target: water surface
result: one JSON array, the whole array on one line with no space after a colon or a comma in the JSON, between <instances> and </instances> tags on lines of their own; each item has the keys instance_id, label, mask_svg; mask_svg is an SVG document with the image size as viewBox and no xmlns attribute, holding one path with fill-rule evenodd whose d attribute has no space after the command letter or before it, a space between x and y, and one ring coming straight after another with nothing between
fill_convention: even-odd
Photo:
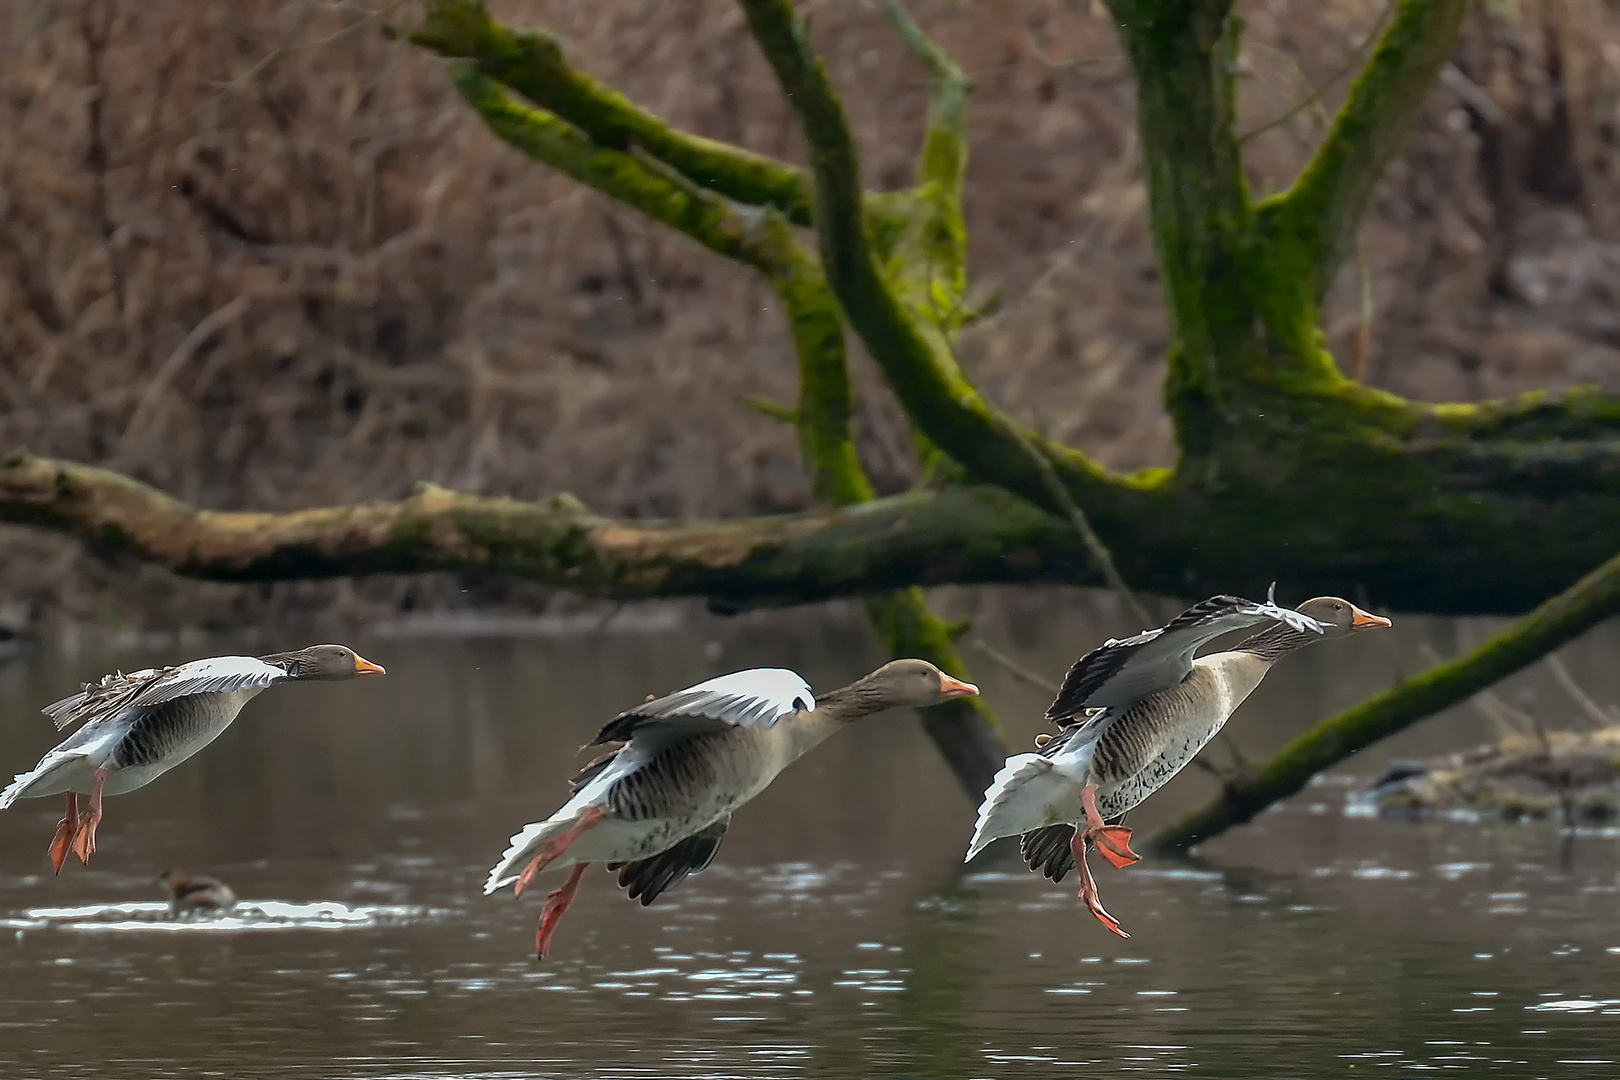
<instances>
[{"instance_id":1,"label":"water surface","mask_svg":"<svg viewBox=\"0 0 1620 1080\"><path fill-rule=\"evenodd\" d=\"M391 671L384 681L270 690L211 748L145 790L109 800L94 862L53 877L43 851L61 811L56 799L26 801L0 819L0 1077L25 1078L932 1077L1413 1075L1433 1070L1519 1077L1620 1076L1620 843L1602 830L1562 838L1552 827L1393 822L1345 815L1348 775L1369 775L1392 754L1456 748L1489 732L1464 710L1383 746L1190 861L1149 860L1124 872L1098 867L1105 900L1135 937L1108 936L1074 901L1072 882L1054 886L1008 865L960 868L973 813L907 714L872 721L820 748L739 815L714 866L645 910L592 872L545 965L531 956L538 897L483 899L478 886L511 832L559 803L579 745L621 707L725 670L762 663L795 666L824 689L861 673L879 658L858 622L836 610L505 637L375 636L354 641ZM1278 670L1229 729L1256 757L1313 720L1421 666L1424 643L1449 655L1479 636L1477 625L1408 618L1387 635L1314 648ZM23 658L0 668L0 769L26 768L55 738L37 708L105 670L194 655L175 648ZM1057 603L1003 595L975 628L1031 668L1054 674L1101 637L1130 630L1107 603L1064 592ZM156 874L172 865L225 878L246 902L232 919L177 925L164 919ZM1021 744L1035 731L1045 697L972 653L977 677ZM1566 661L1598 700L1620 700L1619 635L1607 627L1566 651ZM1144 829L1205 796L1214 781L1190 769L1131 822ZM1574 714L1552 682L1532 673L1503 690L1556 725Z\"/></svg>"}]
</instances>

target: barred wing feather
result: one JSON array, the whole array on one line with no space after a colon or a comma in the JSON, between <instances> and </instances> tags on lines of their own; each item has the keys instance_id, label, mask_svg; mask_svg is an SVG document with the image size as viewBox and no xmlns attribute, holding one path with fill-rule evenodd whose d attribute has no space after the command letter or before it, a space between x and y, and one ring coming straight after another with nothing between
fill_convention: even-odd
<instances>
[{"instance_id":1,"label":"barred wing feather","mask_svg":"<svg viewBox=\"0 0 1620 1080\"><path fill-rule=\"evenodd\" d=\"M741 671L712 679L628 710L604 726L590 745L636 740L646 745L662 745L704 733L739 726L769 727L782 717L798 711L813 711L816 703L807 682L796 673L786 669L766 668Z\"/></svg>"},{"instance_id":2,"label":"barred wing feather","mask_svg":"<svg viewBox=\"0 0 1620 1080\"><path fill-rule=\"evenodd\" d=\"M88 724L117 715L131 708L147 708L194 694L231 692L247 689L262 689L289 676L282 668L248 656L223 656L194 661L177 666L106 675L96 683L86 684L81 692L44 707L41 712L52 719L58 731L79 723Z\"/></svg>"},{"instance_id":3,"label":"barred wing feather","mask_svg":"<svg viewBox=\"0 0 1620 1080\"><path fill-rule=\"evenodd\" d=\"M1126 706L1158 691L1175 686L1191 672L1194 654L1200 647L1227 633L1278 621L1303 632L1325 633L1323 625L1308 616L1269 601L1259 603L1221 594L1194 605L1160 628L1147 630L1128 638L1112 640L1086 654L1072 667L1046 717L1050 720L1063 720L1080 715L1086 709Z\"/></svg>"}]
</instances>

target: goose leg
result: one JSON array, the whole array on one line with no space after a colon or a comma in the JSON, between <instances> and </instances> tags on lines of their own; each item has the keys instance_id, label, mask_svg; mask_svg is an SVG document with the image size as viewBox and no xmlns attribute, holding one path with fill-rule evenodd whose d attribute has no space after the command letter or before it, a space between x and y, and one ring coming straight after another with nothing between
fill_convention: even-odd
<instances>
[{"instance_id":1,"label":"goose leg","mask_svg":"<svg viewBox=\"0 0 1620 1080\"><path fill-rule=\"evenodd\" d=\"M544 845L527 866L514 885L514 896L521 896L537 874L563 854L582 834L605 818L605 812L598 807L591 807L581 812L570 827Z\"/></svg>"},{"instance_id":2,"label":"goose leg","mask_svg":"<svg viewBox=\"0 0 1620 1080\"><path fill-rule=\"evenodd\" d=\"M1094 845L1111 864L1117 868L1130 865L1140 860L1141 856L1131 850L1129 844L1133 831L1121 825L1110 826L1105 824L1097 809L1095 801L1096 786L1090 783L1082 789L1082 803L1086 814L1087 824L1082 834L1087 839L1092 841Z\"/></svg>"},{"instance_id":3,"label":"goose leg","mask_svg":"<svg viewBox=\"0 0 1620 1080\"><path fill-rule=\"evenodd\" d=\"M72 847L78 831L79 820L78 797L76 792L68 792L64 817L59 823L55 835L48 848L48 853L53 865L55 873L59 874L64 863Z\"/></svg>"},{"instance_id":4,"label":"goose leg","mask_svg":"<svg viewBox=\"0 0 1620 1080\"><path fill-rule=\"evenodd\" d=\"M552 937L560 920L572 903L584 872L590 864L581 862L574 865L566 881L560 888L548 894L538 925L536 941L537 959L545 959L548 953Z\"/></svg>"},{"instance_id":5,"label":"goose leg","mask_svg":"<svg viewBox=\"0 0 1620 1080\"><path fill-rule=\"evenodd\" d=\"M72 851L87 865L89 857L96 850L95 841L96 828L102 818L102 791L110 770L104 767L96 770L92 780L89 810L80 815L77 833L72 842Z\"/></svg>"},{"instance_id":6,"label":"goose leg","mask_svg":"<svg viewBox=\"0 0 1620 1080\"><path fill-rule=\"evenodd\" d=\"M1106 911L1102 904L1086 859L1088 843L1083 834L1077 830L1071 844L1071 849L1080 879L1079 897L1085 904L1094 917L1113 933L1123 938L1130 938L1129 934L1123 930L1118 921Z\"/></svg>"}]
</instances>

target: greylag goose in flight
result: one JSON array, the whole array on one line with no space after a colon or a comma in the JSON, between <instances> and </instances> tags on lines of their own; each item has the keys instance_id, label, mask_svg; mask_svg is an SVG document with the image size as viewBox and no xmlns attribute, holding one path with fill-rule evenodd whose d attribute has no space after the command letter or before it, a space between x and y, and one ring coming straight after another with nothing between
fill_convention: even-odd
<instances>
[{"instance_id":1,"label":"greylag goose in flight","mask_svg":"<svg viewBox=\"0 0 1620 1080\"><path fill-rule=\"evenodd\" d=\"M1037 751L1010 757L985 794L968 854L970 860L995 838L1021 834L1021 851L1030 867L1059 882L1074 867L1080 873L1080 897L1098 920L1121 937L1129 936L1103 907L1084 855L1094 847L1117 868L1140 859L1129 847L1131 830L1118 823L1122 817L1179 772L1220 729L1278 659L1313 642L1392 624L1338 597L1315 597L1293 610L1221 594L1193 606L1162 627L1108 642L1082 657L1069 671L1046 717L1061 727ZM1197 649L1225 633L1263 627L1231 648L1193 659Z\"/></svg>"},{"instance_id":2,"label":"greylag goose in flight","mask_svg":"<svg viewBox=\"0 0 1620 1080\"><path fill-rule=\"evenodd\" d=\"M220 656L174 666L111 674L42 710L60 730L82 723L79 729L44 756L30 772L18 774L0 795L0 811L21 799L67 793L66 811L48 850L57 874L71 849L85 864L96 848L95 837L104 795L122 794L144 786L207 746L230 725L247 701L272 684L283 681L339 681L386 671L341 645L320 645L260 657ZM78 795L89 794L89 810L79 812Z\"/></svg>"},{"instance_id":3,"label":"greylag goose in flight","mask_svg":"<svg viewBox=\"0 0 1620 1080\"><path fill-rule=\"evenodd\" d=\"M851 684L816 699L803 678L786 669L752 669L712 679L626 711L603 727L590 746L620 744L590 763L573 779L573 797L548 819L522 827L489 875L484 890L487 896L510 884L518 896L547 868L573 867L563 885L548 895L537 929L536 954L545 959L559 921L570 905L589 863L606 862L632 896L647 904L689 874L707 866L723 838L732 812L762 792L783 769L849 722L897 706L923 707L978 693L976 686L955 679L922 659L895 660Z\"/></svg>"}]
</instances>

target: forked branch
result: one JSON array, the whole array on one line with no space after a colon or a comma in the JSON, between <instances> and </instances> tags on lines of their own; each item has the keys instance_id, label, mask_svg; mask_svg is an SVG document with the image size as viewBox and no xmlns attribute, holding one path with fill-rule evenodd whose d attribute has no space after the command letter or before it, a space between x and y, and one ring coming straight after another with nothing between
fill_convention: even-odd
<instances>
[{"instance_id":1,"label":"forked branch","mask_svg":"<svg viewBox=\"0 0 1620 1080\"><path fill-rule=\"evenodd\" d=\"M1001 485L1058 514L1067 512L1054 501L1039 467L1030 458L1012 423L985 401L959 367L942 336L930 333L898 297L876 263L863 212L859 157L840 100L808 42L806 26L796 18L790 0L741 0L750 26L800 122L807 144L815 185L815 218L824 271L847 316L919 430L974 474ZM1084 455L1067 447L1048 446L1052 463L1078 503L1117 491L1118 480Z\"/></svg>"},{"instance_id":2,"label":"forked branch","mask_svg":"<svg viewBox=\"0 0 1620 1080\"><path fill-rule=\"evenodd\" d=\"M1264 205L1261 224L1278 257L1287 257L1291 249L1300 263L1295 268L1309 285L1313 302L1319 302L1351 249L1377 182L1405 140L1456 41L1469 0L1399 0L1394 16L1323 142L1291 188Z\"/></svg>"}]
</instances>

